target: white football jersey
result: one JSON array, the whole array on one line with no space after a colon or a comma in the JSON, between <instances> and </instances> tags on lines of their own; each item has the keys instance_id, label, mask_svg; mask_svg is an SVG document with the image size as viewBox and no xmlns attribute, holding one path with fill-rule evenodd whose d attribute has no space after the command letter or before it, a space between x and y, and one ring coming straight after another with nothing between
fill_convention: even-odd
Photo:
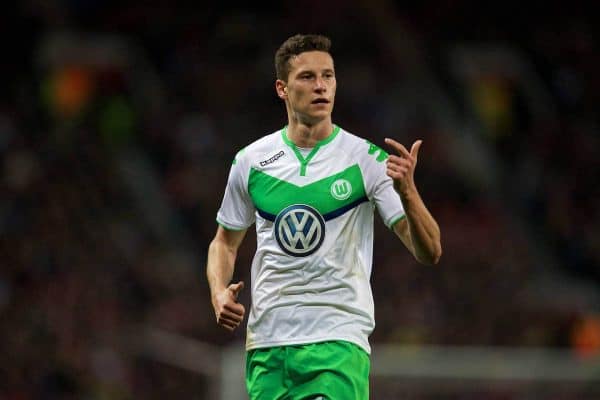
<instances>
[{"instance_id":1,"label":"white football jersey","mask_svg":"<svg viewBox=\"0 0 600 400\"><path fill-rule=\"evenodd\" d=\"M297 148L287 137L286 128L259 139L239 152L232 165L222 204L216 221L228 230L243 230L256 223L257 247L251 270L251 292L252 302L249 312L246 349L339 340L351 341L370 353L368 338L374 328L374 306L370 283L372 262L374 211L375 206L388 228L405 215L400 198L393 188L392 180L385 174L387 153L371 143L335 126L332 134L309 151Z\"/></svg>"}]
</instances>

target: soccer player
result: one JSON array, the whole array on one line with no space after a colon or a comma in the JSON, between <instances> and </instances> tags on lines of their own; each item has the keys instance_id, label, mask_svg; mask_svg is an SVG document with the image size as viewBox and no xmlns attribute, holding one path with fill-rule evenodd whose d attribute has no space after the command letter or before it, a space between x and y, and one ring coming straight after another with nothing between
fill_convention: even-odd
<instances>
[{"instance_id":1,"label":"soccer player","mask_svg":"<svg viewBox=\"0 0 600 400\"><path fill-rule=\"evenodd\" d=\"M256 141L238 152L233 162L221 207L217 215L217 232L208 249L207 274L217 323L232 332L242 321L246 310L236 299L244 286L243 282L231 283L237 251L249 226L256 223L257 249L251 266L251 301L247 331L246 385L251 399L367 399L369 395L370 348L368 338L374 328L374 307L370 283L372 260L374 209L420 263L437 264L441 254L440 229L418 194L413 178L421 141L416 141L409 150L393 139L384 140L395 154L389 155L379 147L333 124L331 116L336 92L336 76L328 38L320 35L295 35L284 42L275 54L276 94L285 102L288 118L288 125Z\"/></svg>"}]
</instances>

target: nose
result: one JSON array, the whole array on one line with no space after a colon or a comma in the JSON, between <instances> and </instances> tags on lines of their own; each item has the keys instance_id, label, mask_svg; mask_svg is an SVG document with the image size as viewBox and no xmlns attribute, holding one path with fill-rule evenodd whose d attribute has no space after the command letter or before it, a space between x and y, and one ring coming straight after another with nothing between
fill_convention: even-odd
<instances>
[{"instance_id":1,"label":"nose","mask_svg":"<svg viewBox=\"0 0 600 400\"><path fill-rule=\"evenodd\" d=\"M322 93L326 91L327 87L324 80L320 77L317 77L315 84L315 91L319 93Z\"/></svg>"}]
</instances>

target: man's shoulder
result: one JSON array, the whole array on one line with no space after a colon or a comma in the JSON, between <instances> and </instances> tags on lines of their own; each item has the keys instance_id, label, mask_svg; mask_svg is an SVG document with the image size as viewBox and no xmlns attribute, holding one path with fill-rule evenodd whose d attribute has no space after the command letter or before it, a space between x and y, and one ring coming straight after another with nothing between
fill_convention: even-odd
<instances>
[{"instance_id":1,"label":"man's shoulder","mask_svg":"<svg viewBox=\"0 0 600 400\"><path fill-rule=\"evenodd\" d=\"M348 147L350 148L354 148L362 146L366 139L358 135L343 128L341 128L342 135L340 135L342 140L341 141L342 146Z\"/></svg>"},{"instance_id":2,"label":"man's shoulder","mask_svg":"<svg viewBox=\"0 0 600 400\"><path fill-rule=\"evenodd\" d=\"M281 129L261 137L238 151L234 159L234 163L242 160L251 160L262 157L265 155L281 146L282 141L281 136Z\"/></svg>"},{"instance_id":3,"label":"man's shoulder","mask_svg":"<svg viewBox=\"0 0 600 400\"><path fill-rule=\"evenodd\" d=\"M359 160L363 159L368 160L374 159L377 161L383 161L387 157L388 153L378 146L366 138L342 129L343 135L340 145L346 153L350 154L354 159Z\"/></svg>"}]
</instances>

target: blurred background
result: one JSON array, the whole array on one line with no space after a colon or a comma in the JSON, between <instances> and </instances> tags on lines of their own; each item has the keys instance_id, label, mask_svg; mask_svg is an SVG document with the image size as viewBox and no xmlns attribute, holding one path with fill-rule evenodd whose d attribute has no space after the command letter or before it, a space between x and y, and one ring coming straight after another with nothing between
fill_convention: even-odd
<instances>
[{"instance_id":1,"label":"blurred background","mask_svg":"<svg viewBox=\"0 0 600 400\"><path fill-rule=\"evenodd\" d=\"M423 138L416 178L421 195L441 226L444 254L438 267L419 266L377 218L372 284L376 308L371 392L374 399L600 399L600 141L598 104L600 60L598 26L591 9L578 2L551 2L526 10L499 2L475 5L459 1L400 2L373 0L282 2L264 7L243 2L124 2L93 0L25 0L6 7L1 19L4 60L0 67L0 399L243 399L243 328L231 335L215 325L204 267L231 161L238 149L287 123L284 106L275 94L273 56L280 43L295 33L324 33L332 38L338 85L334 123L383 147L383 137L393 137L408 146ZM239 254L235 277L249 283L255 235L250 231ZM249 304L249 290L243 291L241 302Z\"/></svg>"}]
</instances>

